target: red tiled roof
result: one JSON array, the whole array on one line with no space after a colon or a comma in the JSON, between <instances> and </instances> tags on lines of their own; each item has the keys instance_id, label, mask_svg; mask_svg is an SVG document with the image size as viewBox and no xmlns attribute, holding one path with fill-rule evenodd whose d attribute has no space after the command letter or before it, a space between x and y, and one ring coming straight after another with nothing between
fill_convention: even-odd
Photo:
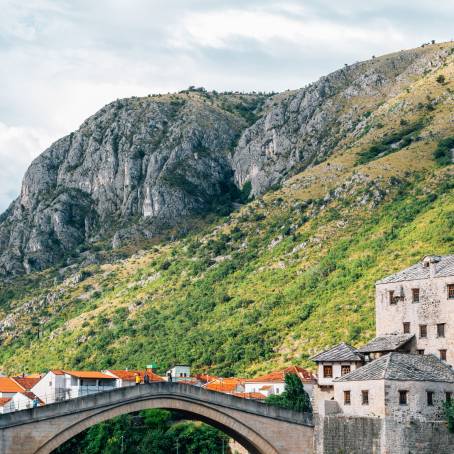
<instances>
[{"instance_id":1,"label":"red tiled roof","mask_svg":"<svg viewBox=\"0 0 454 454\"><path fill-rule=\"evenodd\" d=\"M234 392L238 385L242 384L243 380L236 378L219 378L215 380L206 384L203 387L208 390L227 393Z\"/></svg>"},{"instance_id":2,"label":"red tiled roof","mask_svg":"<svg viewBox=\"0 0 454 454\"><path fill-rule=\"evenodd\" d=\"M12 379L8 377L0 377L0 392L8 393L12 393L25 391L25 388L18 383L16 382Z\"/></svg>"},{"instance_id":3,"label":"red tiled roof","mask_svg":"<svg viewBox=\"0 0 454 454\"><path fill-rule=\"evenodd\" d=\"M24 389L29 390L37 383L41 380L41 377L38 378L34 377L27 376L23 377L24 376L21 376L17 377L13 377L13 380L20 384Z\"/></svg>"},{"instance_id":4,"label":"red tiled roof","mask_svg":"<svg viewBox=\"0 0 454 454\"><path fill-rule=\"evenodd\" d=\"M266 385L264 386L263 386L259 389L262 390L268 390L272 388L272 385Z\"/></svg>"},{"instance_id":5,"label":"red tiled roof","mask_svg":"<svg viewBox=\"0 0 454 454\"><path fill-rule=\"evenodd\" d=\"M257 392L240 392L236 393L232 393L232 395L237 397L249 399L263 400L266 399L266 396L261 393Z\"/></svg>"},{"instance_id":6,"label":"red tiled roof","mask_svg":"<svg viewBox=\"0 0 454 454\"><path fill-rule=\"evenodd\" d=\"M203 382L210 382L219 379L220 377L210 375L206 374L196 374L195 378L200 381Z\"/></svg>"},{"instance_id":7,"label":"red tiled roof","mask_svg":"<svg viewBox=\"0 0 454 454\"><path fill-rule=\"evenodd\" d=\"M115 378L109 375L96 371L70 371L66 370L62 372L69 375L70 375L74 377L85 379L109 379L114 380Z\"/></svg>"},{"instance_id":8,"label":"red tiled roof","mask_svg":"<svg viewBox=\"0 0 454 454\"><path fill-rule=\"evenodd\" d=\"M300 378L302 382L307 383L315 382L316 380L315 376L305 369L297 366L290 366L282 370L277 371L261 376L251 379L244 380L247 383L276 382L285 382L285 375L290 374L296 374Z\"/></svg>"},{"instance_id":9,"label":"red tiled roof","mask_svg":"<svg viewBox=\"0 0 454 454\"><path fill-rule=\"evenodd\" d=\"M0 406L2 407L8 403L10 400L11 402L11 398L0 398Z\"/></svg>"},{"instance_id":10,"label":"red tiled roof","mask_svg":"<svg viewBox=\"0 0 454 454\"><path fill-rule=\"evenodd\" d=\"M157 382L164 381L164 379L158 375L150 371L128 370L108 370L111 374L120 379L127 381L134 381L137 373L140 377L143 382L144 378L146 372L151 382L152 381Z\"/></svg>"},{"instance_id":11,"label":"red tiled roof","mask_svg":"<svg viewBox=\"0 0 454 454\"><path fill-rule=\"evenodd\" d=\"M51 372L55 375L63 375L66 373L62 370L57 369L49 371Z\"/></svg>"},{"instance_id":12,"label":"red tiled roof","mask_svg":"<svg viewBox=\"0 0 454 454\"><path fill-rule=\"evenodd\" d=\"M44 404L44 401L43 401L33 393L31 392L23 392L21 393L30 399L31 400L35 400L33 399L38 398L38 401L42 404Z\"/></svg>"}]
</instances>

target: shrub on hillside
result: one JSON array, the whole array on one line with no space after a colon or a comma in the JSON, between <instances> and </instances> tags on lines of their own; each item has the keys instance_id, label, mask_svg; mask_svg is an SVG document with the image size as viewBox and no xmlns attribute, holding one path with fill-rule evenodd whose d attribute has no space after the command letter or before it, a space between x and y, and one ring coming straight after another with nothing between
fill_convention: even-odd
<instances>
[{"instance_id":1,"label":"shrub on hillside","mask_svg":"<svg viewBox=\"0 0 454 454\"><path fill-rule=\"evenodd\" d=\"M454 138L454 136L451 136L440 141L436 149L433 154L434 158L439 165L444 166L449 165L453 163Z\"/></svg>"}]
</instances>

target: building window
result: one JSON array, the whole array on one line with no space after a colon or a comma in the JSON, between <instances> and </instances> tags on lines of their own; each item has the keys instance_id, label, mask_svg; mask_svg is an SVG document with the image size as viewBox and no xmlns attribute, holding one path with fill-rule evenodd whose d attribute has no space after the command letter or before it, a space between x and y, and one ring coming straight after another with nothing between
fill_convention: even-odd
<instances>
[{"instance_id":1,"label":"building window","mask_svg":"<svg viewBox=\"0 0 454 454\"><path fill-rule=\"evenodd\" d=\"M437 324L437 337L445 338L445 323L439 323L441 324Z\"/></svg>"},{"instance_id":2,"label":"building window","mask_svg":"<svg viewBox=\"0 0 454 454\"><path fill-rule=\"evenodd\" d=\"M342 365L341 368L341 374L342 376L350 373L351 369L350 365Z\"/></svg>"},{"instance_id":3,"label":"building window","mask_svg":"<svg viewBox=\"0 0 454 454\"><path fill-rule=\"evenodd\" d=\"M419 288L416 288L412 289L412 299L413 303L419 303L420 299L420 290Z\"/></svg>"},{"instance_id":4,"label":"building window","mask_svg":"<svg viewBox=\"0 0 454 454\"><path fill-rule=\"evenodd\" d=\"M445 392L445 398L447 402L451 402L452 396L452 392Z\"/></svg>"},{"instance_id":5,"label":"building window","mask_svg":"<svg viewBox=\"0 0 454 454\"><path fill-rule=\"evenodd\" d=\"M325 365L323 368L323 372L324 378L332 378L333 374L332 366L330 365Z\"/></svg>"},{"instance_id":6,"label":"building window","mask_svg":"<svg viewBox=\"0 0 454 454\"><path fill-rule=\"evenodd\" d=\"M439 349L440 358L442 361L446 361L447 357L447 350L445 349L441 349L440 351Z\"/></svg>"},{"instance_id":7,"label":"building window","mask_svg":"<svg viewBox=\"0 0 454 454\"><path fill-rule=\"evenodd\" d=\"M427 338L427 325L421 325L419 326L420 330L420 338Z\"/></svg>"},{"instance_id":8,"label":"building window","mask_svg":"<svg viewBox=\"0 0 454 454\"><path fill-rule=\"evenodd\" d=\"M433 396L434 398L434 392L432 391L427 391L427 404L428 406L432 406L434 405L434 401Z\"/></svg>"},{"instance_id":9,"label":"building window","mask_svg":"<svg viewBox=\"0 0 454 454\"><path fill-rule=\"evenodd\" d=\"M410 333L410 323L408 322L404 322L403 325L403 333Z\"/></svg>"},{"instance_id":10,"label":"building window","mask_svg":"<svg viewBox=\"0 0 454 454\"><path fill-rule=\"evenodd\" d=\"M399 404L402 405L407 405L408 403L408 391L404 390L399 390Z\"/></svg>"},{"instance_id":11,"label":"building window","mask_svg":"<svg viewBox=\"0 0 454 454\"><path fill-rule=\"evenodd\" d=\"M344 391L344 405L350 405L351 403L351 395L350 391Z\"/></svg>"},{"instance_id":12,"label":"building window","mask_svg":"<svg viewBox=\"0 0 454 454\"><path fill-rule=\"evenodd\" d=\"M389 304L391 304L392 305L397 303L397 301L395 297L394 296L394 291L392 290L388 292L389 298Z\"/></svg>"},{"instance_id":13,"label":"building window","mask_svg":"<svg viewBox=\"0 0 454 454\"><path fill-rule=\"evenodd\" d=\"M417 352L417 354L422 355L424 355L424 349L418 349Z\"/></svg>"},{"instance_id":14,"label":"building window","mask_svg":"<svg viewBox=\"0 0 454 454\"><path fill-rule=\"evenodd\" d=\"M448 299L454 299L454 284L448 284L447 287Z\"/></svg>"},{"instance_id":15,"label":"building window","mask_svg":"<svg viewBox=\"0 0 454 454\"><path fill-rule=\"evenodd\" d=\"M362 405L368 405L369 403L369 391L367 390L363 390L362 393Z\"/></svg>"}]
</instances>

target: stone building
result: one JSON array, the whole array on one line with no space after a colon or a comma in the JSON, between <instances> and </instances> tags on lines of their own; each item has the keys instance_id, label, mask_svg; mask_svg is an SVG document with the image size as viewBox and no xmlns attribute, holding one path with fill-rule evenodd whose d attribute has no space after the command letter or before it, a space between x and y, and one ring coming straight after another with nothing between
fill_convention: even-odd
<instances>
[{"instance_id":1,"label":"stone building","mask_svg":"<svg viewBox=\"0 0 454 454\"><path fill-rule=\"evenodd\" d=\"M449 364L454 366L454 254L445 256L428 256L418 263L404 270L376 282L376 335L381 336L396 333L411 334L415 336L415 350L421 354L433 354Z\"/></svg>"},{"instance_id":2,"label":"stone building","mask_svg":"<svg viewBox=\"0 0 454 454\"><path fill-rule=\"evenodd\" d=\"M379 336L357 350L359 353L364 354L365 360L367 362L371 360L376 359L390 352L411 353L417 353L415 334L392 334L388 335Z\"/></svg>"},{"instance_id":3,"label":"stone building","mask_svg":"<svg viewBox=\"0 0 454 454\"><path fill-rule=\"evenodd\" d=\"M335 379L334 397L339 406L342 413L347 416L365 416L386 417L390 416L398 420L417 419L423 421L432 421L444 419L443 406L445 401L454 396L454 372L451 367L432 355L423 355L392 352L375 360L345 376Z\"/></svg>"}]
</instances>

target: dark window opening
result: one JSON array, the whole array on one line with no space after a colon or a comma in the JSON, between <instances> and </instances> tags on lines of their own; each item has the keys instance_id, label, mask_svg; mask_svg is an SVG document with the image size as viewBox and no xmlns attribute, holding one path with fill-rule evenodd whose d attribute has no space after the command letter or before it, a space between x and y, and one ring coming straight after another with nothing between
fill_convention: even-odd
<instances>
[{"instance_id":1,"label":"dark window opening","mask_svg":"<svg viewBox=\"0 0 454 454\"><path fill-rule=\"evenodd\" d=\"M445 337L445 323L439 323L441 324L437 324L437 337Z\"/></svg>"},{"instance_id":2,"label":"dark window opening","mask_svg":"<svg viewBox=\"0 0 454 454\"><path fill-rule=\"evenodd\" d=\"M428 406L432 406L434 405L434 401L433 396L434 398L434 392L430 391L427 391L427 404Z\"/></svg>"},{"instance_id":3,"label":"dark window opening","mask_svg":"<svg viewBox=\"0 0 454 454\"><path fill-rule=\"evenodd\" d=\"M447 351L446 349L442 349L440 350L439 351L440 355L440 359L443 361L446 361L447 357Z\"/></svg>"},{"instance_id":4,"label":"dark window opening","mask_svg":"<svg viewBox=\"0 0 454 454\"><path fill-rule=\"evenodd\" d=\"M449 284L447 285L448 299L454 299L454 284Z\"/></svg>"},{"instance_id":5,"label":"dark window opening","mask_svg":"<svg viewBox=\"0 0 454 454\"><path fill-rule=\"evenodd\" d=\"M364 405L368 405L369 403L369 391L367 390L363 390L362 393L362 404Z\"/></svg>"},{"instance_id":6,"label":"dark window opening","mask_svg":"<svg viewBox=\"0 0 454 454\"><path fill-rule=\"evenodd\" d=\"M410 323L408 322L404 322L403 325L403 333L410 333Z\"/></svg>"},{"instance_id":7,"label":"dark window opening","mask_svg":"<svg viewBox=\"0 0 454 454\"><path fill-rule=\"evenodd\" d=\"M351 403L351 395L350 391L344 391L344 405L350 405Z\"/></svg>"},{"instance_id":8,"label":"dark window opening","mask_svg":"<svg viewBox=\"0 0 454 454\"><path fill-rule=\"evenodd\" d=\"M416 289L412 289L412 299L413 303L418 303L420 300L420 289L418 288L414 288Z\"/></svg>"},{"instance_id":9,"label":"dark window opening","mask_svg":"<svg viewBox=\"0 0 454 454\"><path fill-rule=\"evenodd\" d=\"M447 402L451 402L452 396L452 392L448 391L449 392L445 392L445 398Z\"/></svg>"},{"instance_id":10,"label":"dark window opening","mask_svg":"<svg viewBox=\"0 0 454 454\"><path fill-rule=\"evenodd\" d=\"M402 405L407 405L408 401L408 391L404 390L399 390L399 404Z\"/></svg>"},{"instance_id":11,"label":"dark window opening","mask_svg":"<svg viewBox=\"0 0 454 454\"><path fill-rule=\"evenodd\" d=\"M420 338L427 338L427 325L420 325Z\"/></svg>"},{"instance_id":12,"label":"dark window opening","mask_svg":"<svg viewBox=\"0 0 454 454\"><path fill-rule=\"evenodd\" d=\"M394 291L392 290L390 291L389 292L389 304L396 304L397 302L396 298L394 296Z\"/></svg>"},{"instance_id":13,"label":"dark window opening","mask_svg":"<svg viewBox=\"0 0 454 454\"><path fill-rule=\"evenodd\" d=\"M424 349L418 349L417 352L417 354L422 355L424 355Z\"/></svg>"}]
</instances>

